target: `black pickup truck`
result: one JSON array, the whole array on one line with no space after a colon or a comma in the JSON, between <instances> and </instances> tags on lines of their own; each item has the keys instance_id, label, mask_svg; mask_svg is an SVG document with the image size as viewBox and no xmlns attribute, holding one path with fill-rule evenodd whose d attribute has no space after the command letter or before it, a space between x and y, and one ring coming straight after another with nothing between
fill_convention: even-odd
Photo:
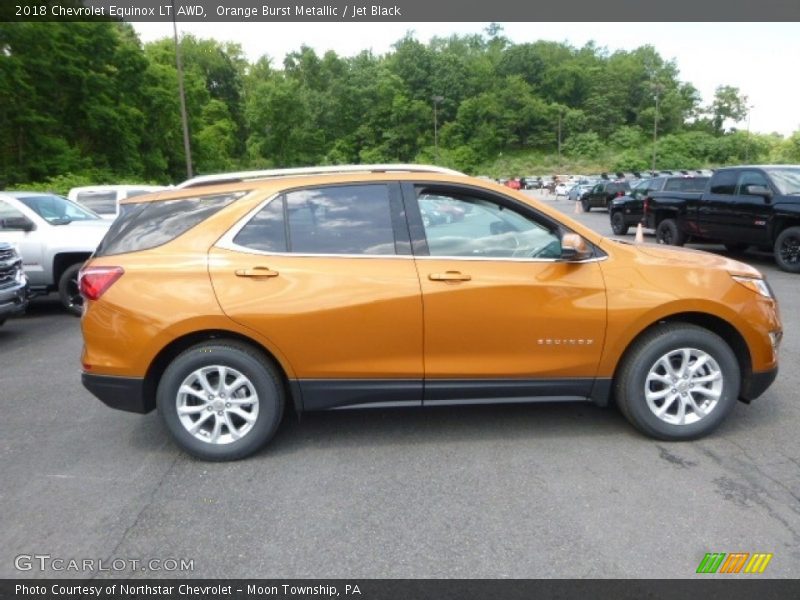
<instances>
[{"instance_id":1,"label":"black pickup truck","mask_svg":"<svg viewBox=\"0 0 800 600\"><path fill-rule=\"evenodd\" d=\"M641 223L645 225L644 215L648 208L652 194L658 192L700 192L704 190L709 178L708 176L685 175L668 176L667 174L641 180L624 196L613 198L609 206L609 216L612 229L615 235L625 235L630 227Z\"/></svg>"},{"instance_id":2,"label":"black pickup truck","mask_svg":"<svg viewBox=\"0 0 800 600\"><path fill-rule=\"evenodd\" d=\"M651 195L645 213L646 226L655 229L658 243L682 245L689 240L700 242L722 242L729 251L740 252L751 246L773 251L777 265L787 272L800 273L800 165L777 165L773 166L746 166L721 168L713 173L703 193L656 192Z\"/></svg>"}]
</instances>

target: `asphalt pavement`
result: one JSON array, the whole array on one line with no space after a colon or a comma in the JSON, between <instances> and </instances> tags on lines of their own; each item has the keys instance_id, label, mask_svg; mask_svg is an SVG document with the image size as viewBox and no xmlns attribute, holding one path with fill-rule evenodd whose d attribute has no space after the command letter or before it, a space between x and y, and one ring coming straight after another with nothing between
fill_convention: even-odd
<instances>
[{"instance_id":1,"label":"asphalt pavement","mask_svg":"<svg viewBox=\"0 0 800 600\"><path fill-rule=\"evenodd\" d=\"M271 445L252 458L232 464L203 463L177 450L155 413L143 416L110 410L82 388L79 374L80 320L63 313L53 297L34 301L27 316L0 327L0 471L0 577L83 577L484 578L590 577L649 578L691 578L706 552L768 552L774 555L763 577L797 577L800 553L800 277L777 271L768 255L747 255L745 259L765 271L780 301L785 330L779 378L764 396L749 406L739 403L719 430L704 440L682 443L661 443L639 435L616 410L577 404L356 411L307 414L299 421L289 414ZM573 215L573 202L544 200L599 231L610 235L607 212Z\"/></svg>"}]
</instances>

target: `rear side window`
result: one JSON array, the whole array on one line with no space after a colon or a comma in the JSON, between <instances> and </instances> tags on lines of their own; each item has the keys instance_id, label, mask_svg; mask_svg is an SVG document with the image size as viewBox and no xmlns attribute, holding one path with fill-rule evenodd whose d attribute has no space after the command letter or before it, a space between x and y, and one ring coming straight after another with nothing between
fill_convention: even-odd
<instances>
[{"instance_id":1,"label":"rear side window","mask_svg":"<svg viewBox=\"0 0 800 600\"><path fill-rule=\"evenodd\" d=\"M96 213L101 215L116 214L117 210L116 199L117 194L116 191L106 191L104 192L82 192L78 194L76 198L77 202L88 208Z\"/></svg>"},{"instance_id":2,"label":"rear side window","mask_svg":"<svg viewBox=\"0 0 800 600\"><path fill-rule=\"evenodd\" d=\"M145 250L165 244L178 237L248 192L238 192L231 194L202 196L155 202L144 202L132 205L125 205L125 209L111 227L95 253L97 257Z\"/></svg>"},{"instance_id":3,"label":"rear side window","mask_svg":"<svg viewBox=\"0 0 800 600\"><path fill-rule=\"evenodd\" d=\"M395 239L388 185L382 184L369 185L350 185L313 188L293 191L273 200L263 208L242 228L233 241L237 245L265 252L288 252L302 254L352 255L383 255L396 254Z\"/></svg>"}]
</instances>

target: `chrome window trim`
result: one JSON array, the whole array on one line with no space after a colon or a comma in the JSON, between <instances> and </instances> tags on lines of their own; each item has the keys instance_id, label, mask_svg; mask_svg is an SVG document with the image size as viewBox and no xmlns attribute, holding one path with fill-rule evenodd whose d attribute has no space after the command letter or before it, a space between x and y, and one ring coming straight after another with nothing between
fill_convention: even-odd
<instances>
[{"instance_id":1,"label":"chrome window trim","mask_svg":"<svg viewBox=\"0 0 800 600\"><path fill-rule=\"evenodd\" d=\"M607 260L607 256L594 257L580 261L565 261L560 259L546 258L487 257L479 256L423 256L388 254L343 254L321 253L271 252L258 250L237 244L233 241L236 236L252 218L270 202L281 197L286 192L282 191L266 198L236 222L212 247L248 254L262 256L321 258L350 258L373 259L450 260L512 262L549 263L563 262L573 264L582 264Z\"/></svg>"}]
</instances>

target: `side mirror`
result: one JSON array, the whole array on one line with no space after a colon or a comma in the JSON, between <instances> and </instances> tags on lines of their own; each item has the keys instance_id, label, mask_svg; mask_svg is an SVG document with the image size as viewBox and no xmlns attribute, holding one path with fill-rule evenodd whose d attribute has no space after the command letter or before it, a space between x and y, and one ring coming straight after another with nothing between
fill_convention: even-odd
<instances>
[{"instance_id":1,"label":"side mirror","mask_svg":"<svg viewBox=\"0 0 800 600\"><path fill-rule=\"evenodd\" d=\"M580 235L573 233L566 233L562 236L561 243L561 259L566 261L573 262L585 260L592 256L592 252L585 240Z\"/></svg>"},{"instance_id":2,"label":"side mirror","mask_svg":"<svg viewBox=\"0 0 800 600\"><path fill-rule=\"evenodd\" d=\"M772 194L771 190L767 186L754 184L749 184L745 186L745 194L764 197L766 199L771 198Z\"/></svg>"},{"instance_id":3,"label":"side mirror","mask_svg":"<svg viewBox=\"0 0 800 600\"><path fill-rule=\"evenodd\" d=\"M35 229L35 225L31 220L24 216L18 217L11 217L3 219L0 219L0 229L11 230L21 230L27 232L31 231Z\"/></svg>"}]
</instances>

